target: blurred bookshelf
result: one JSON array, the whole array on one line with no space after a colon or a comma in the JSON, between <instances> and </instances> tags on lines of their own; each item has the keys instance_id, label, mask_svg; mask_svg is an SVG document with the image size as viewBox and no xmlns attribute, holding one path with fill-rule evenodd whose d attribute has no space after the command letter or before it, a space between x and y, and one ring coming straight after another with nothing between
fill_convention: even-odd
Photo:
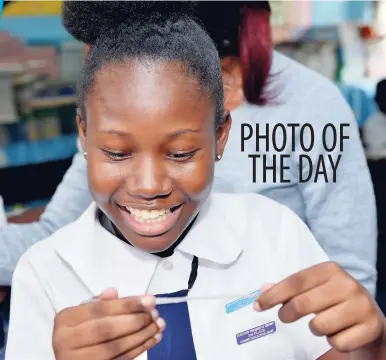
<instances>
[{"instance_id":1,"label":"blurred bookshelf","mask_svg":"<svg viewBox=\"0 0 386 360\"><path fill-rule=\"evenodd\" d=\"M0 19L0 191L8 211L22 211L23 208L39 206L46 203L53 194L72 161L73 156L77 151L76 104L75 85L82 65L83 45L72 39L64 30L57 15L53 16L36 15L29 17L12 16Z\"/></svg>"}]
</instances>

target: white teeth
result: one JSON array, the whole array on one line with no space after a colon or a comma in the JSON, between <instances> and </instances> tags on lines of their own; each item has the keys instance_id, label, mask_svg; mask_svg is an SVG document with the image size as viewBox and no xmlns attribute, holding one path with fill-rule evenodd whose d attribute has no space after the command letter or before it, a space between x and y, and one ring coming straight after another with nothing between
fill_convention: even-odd
<instances>
[{"instance_id":1,"label":"white teeth","mask_svg":"<svg viewBox=\"0 0 386 360\"><path fill-rule=\"evenodd\" d=\"M143 210L135 209L130 207L126 207L126 208L137 221L144 223L153 223L163 221L170 213L170 209L164 209L148 211L149 210Z\"/></svg>"}]
</instances>

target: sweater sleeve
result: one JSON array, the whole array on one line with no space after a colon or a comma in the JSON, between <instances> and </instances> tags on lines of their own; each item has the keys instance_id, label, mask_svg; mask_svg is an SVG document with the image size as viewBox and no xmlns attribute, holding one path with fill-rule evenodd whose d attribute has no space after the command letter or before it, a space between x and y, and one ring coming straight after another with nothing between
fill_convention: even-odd
<instances>
[{"instance_id":1,"label":"sweater sleeve","mask_svg":"<svg viewBox=\"0 0 386 360\"><path fill-rule=\"evenodd\" d=\"M66 173L62 181L38 222L27 224L10 224L0 228L0 286L6 286L11 284L12 275L19 259L28 248L39 241L44 239L52 234L60 228L76 220L87 208L92 200L88 187L86 162L81 153L77 153L74 157L72 164Z\"/></svg>"},{"instance_id":2,"label":"sweater sleeve","mask_svg":"<svg viewBox=\"0 0 386 360\"><path fill-rule=\"evenodd\" d=\"M303 103L306 110L307 116L302 119L304 123L311 123L315 134L315 142L311 152L305 153L300 147L299 141L293 158L305 180L309 172L306 165L300 163L300 154L309 156L313 165L313 176L307 181L298 183L304 201L307 224L315 237L331 260L338 263L374 295L376 287L377 226L375 198L371 179L354 115L338 89L332 83L327 82L317 89L317 93L311 92L307 99L303 99ZM316 168L322 155L324 161L327 178L321 173L315 181ZM331 152L326 149L333 146L333 127L337 130L337 145ZM325 145L322 140L323 131L327 124L331 124L325 133ZM341 134L348 138L343 140L343 152L340 148ZM305 139L304 143L309 144L309 139ZM334 180L334 167L336 175Z\"/></svg>"}]
</instances>

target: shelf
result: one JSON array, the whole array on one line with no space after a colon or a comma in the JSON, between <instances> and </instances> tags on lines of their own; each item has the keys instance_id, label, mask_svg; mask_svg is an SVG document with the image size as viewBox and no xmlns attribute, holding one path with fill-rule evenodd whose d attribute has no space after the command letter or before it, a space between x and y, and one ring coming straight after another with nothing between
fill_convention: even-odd
<instances>
[{"instance_id":1,"label":"shelf","mask_svg":"<svg viewBox=\"0 0 386 360\"><path fill-rule=\"evenodd\" d=\"M76 99L77 99L75 95L71 95L67 96L57 96L38 98L33 99L26 104L27 109L32 110L45 109L50 108L54 108L71 105L75 105L76 103Z\"/></svg>"},{"instance_id":2,"label":"shelf","mask_svg":"<svg viewBox=\"0 0 386 360\"><path fill-rule=\"evenodd\" d=\"M9 144L0 150L0 155L4 160L3 168L23 166L25 165L41 163L59 160L71 157L77 152L77 134L72 135L62 136L56 138L31 142L23 141Z\"/></svg>"},{"instance_id":3,"label":"shelf","mask_svg":"<svg viewBox=\"0 0 386 360\"><path fill-rule=\"evenodd\" d=\"M12 63L8 64L2 63L0 65L0 76L15 76L23 74L25 70L25 66L24 66L21 64Z\"/></svg>"}]
</instances>

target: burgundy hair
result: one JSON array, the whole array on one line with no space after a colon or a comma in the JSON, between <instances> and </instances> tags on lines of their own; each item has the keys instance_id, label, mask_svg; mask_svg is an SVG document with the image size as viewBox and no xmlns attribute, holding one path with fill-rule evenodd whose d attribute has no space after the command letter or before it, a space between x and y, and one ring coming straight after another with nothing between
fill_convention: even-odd
<instances>
[{"instance_id":1,"label":"burgundy hair","mask_svg":"<svg viewBox=\"0 0 386 360\"><path fill-rule=\"evenodd\" d=\"M239 29L239 53L242 66L243 86L244 94L247 101L254 104L263 104L267 101L264 96L264 86L266 85L272 62L273 47L270 20L270 13L269 9L256 6L250 6L246 3L241 10L241 19Z\"/></svg>"}]
</instances>

